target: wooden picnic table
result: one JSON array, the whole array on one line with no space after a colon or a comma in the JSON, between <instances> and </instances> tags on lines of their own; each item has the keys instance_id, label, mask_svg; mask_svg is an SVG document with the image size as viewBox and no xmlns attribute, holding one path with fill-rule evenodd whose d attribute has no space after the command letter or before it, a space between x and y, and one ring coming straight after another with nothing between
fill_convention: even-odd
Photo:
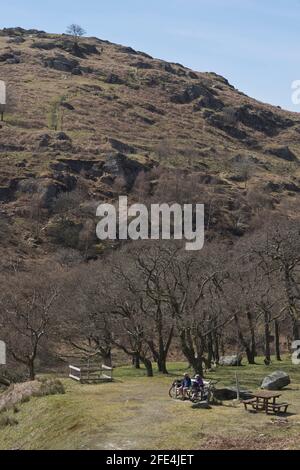
<instances>
[{"instance_id":1,"label":"wooden picnic table","mask_svg":"<svg viewBox=\"0 0 300 470\"><path fill-rule=\"evenodd\" d=\"M281 393L275 391L261 390L260 390L255 392L254 391L253 395L256 400L253 407L257 410L261 410L266 412L267 414L271 407L275 405L276 405L276 399L278 399L281 395ZM271 405L270 407L270 403L271 401Z\"/></svg>"}]
</instances>

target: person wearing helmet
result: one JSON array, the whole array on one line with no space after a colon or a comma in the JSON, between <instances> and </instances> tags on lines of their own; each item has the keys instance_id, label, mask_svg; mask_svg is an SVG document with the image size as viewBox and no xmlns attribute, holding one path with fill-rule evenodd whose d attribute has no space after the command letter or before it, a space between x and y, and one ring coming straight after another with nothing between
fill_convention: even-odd
<instances>
[{"instance_id":1,"label":"person wearing helmet","mask_svg":"<svg viewBox=\"0 0 300 470\"><path fill-rule=\"evenodd\" d=\"M204 385L202 377L198 374L196 374L195 377L194 381L193 379L192 390L192 399L196 399L201 393L201 399L202 397L202 393L204 389Z\"/></svg>"},{"instance_id":2,"label":"person wearing helmet","mask_svg":"<svg viewBox=\"0 0 300 470\"><path fill-rule=\"evenodd\" d=\"M183 399L187 397L187 394L190 389L191 389L192 383L191 379L188 373L185 373L183 377L182 384L180 388L179 387L179 391L181 394Z\"/></svg>"}]
</instances>

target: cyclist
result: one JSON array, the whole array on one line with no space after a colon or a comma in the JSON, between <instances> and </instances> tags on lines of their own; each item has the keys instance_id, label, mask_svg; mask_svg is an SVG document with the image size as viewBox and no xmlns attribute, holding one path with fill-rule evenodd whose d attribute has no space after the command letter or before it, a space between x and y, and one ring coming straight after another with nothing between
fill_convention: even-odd
<instances>
[{"instance_id":1,"label":"cyclist","mask_svg":"<svg viewBox=\"0 0 300 470\"><path fill-rule=\"evenodd\" d=\"M187 393L190 389L192 385L192 382L190 377L188 373L185 373L183 378L181 386L179 389L180 394L181 394L183 399L187 397Z\"/></svg>"},{"instance_id":2,"label":"cyclist","mask_svg":"<svg viewBox=\"0 0 300 470\"><path fill-rule=\"evenodd\" d=\"M196 375L192 385L192 399L196 398L196 397L200 392L202 396L202 394L204 389L204 385L203 380L199 374Z\"/></svg>"}]
</instances>

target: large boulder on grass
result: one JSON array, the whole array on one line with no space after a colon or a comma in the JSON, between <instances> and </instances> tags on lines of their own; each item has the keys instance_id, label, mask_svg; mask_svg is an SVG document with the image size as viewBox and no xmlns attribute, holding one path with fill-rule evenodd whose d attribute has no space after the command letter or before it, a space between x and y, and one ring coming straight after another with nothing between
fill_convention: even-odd
<instances>
[{"instance_id":1,"label":"large boulder on grass","mask_svg":"<svg viewBox=\"0 0 300 470\"><path fill-rule=\"evenodd\" d=\"M220 359L219 364L223 366L241 366L242 358L242 356L238 354L234 355L228 356L222 356Z\"/></svg>"},{"instance_id":2,"label":"large boulder on grass","mask_svg":"<svg viewBox=\"0 0 300 470\"><path fill-rule=\"evenodd\" d=\"M214 391L214 398L221 401L232 400L237 399L237 395L238 395L236 387L232 386L233 387L229 387L219 388ZM241 399L245 400L249 399L253 397L251 391L243 389L239 389L239 395Z\"/></svg>"},{"instance_id":3,"label":"large boulder on grass","mask_svg":"<svg viewBox=\"0 0 300 470\"><path fill-rule=\"evenodd\" d=\"M278 370L272 373L264 378L262 383L261 386L262 389L271 390L280 390L291 383L290 377L287 373Z\"/></svg>"}]
</instances>

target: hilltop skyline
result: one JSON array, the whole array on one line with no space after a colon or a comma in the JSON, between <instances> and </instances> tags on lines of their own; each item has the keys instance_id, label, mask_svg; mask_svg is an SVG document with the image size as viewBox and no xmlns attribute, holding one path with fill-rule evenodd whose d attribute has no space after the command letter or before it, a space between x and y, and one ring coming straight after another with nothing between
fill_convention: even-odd
<instances>
[{"instance_id":1,"label":"hilltop skyline","mask_svg":"<svg viewBox=\"0 0 300 470\"><path fill-rule=\"evenodd\" d=\"M215 72L226 77L233 85L243 92L261 101L299 112L300 106L292 103L292 94L291 85L294 80L300 79L299 58L297 47L300 6L299 0L291 0L289 8L283 0L265 0L263 5L257 0L240 2L236 1L209 0L167 0L162 4L155 0L150 5L134 0L108 2L87 0L83 12L81 2L66 0L61 1L55 0L48 5L42 5L36 0L16 1L2 5L0 27L20 26L26 28L36 28L55 33L63 33L69 24L75 22L81 24L89 36L95 36L144 51L155 57L169 61L178 62L195 70Z\"/></svg>"}]
</instances>

